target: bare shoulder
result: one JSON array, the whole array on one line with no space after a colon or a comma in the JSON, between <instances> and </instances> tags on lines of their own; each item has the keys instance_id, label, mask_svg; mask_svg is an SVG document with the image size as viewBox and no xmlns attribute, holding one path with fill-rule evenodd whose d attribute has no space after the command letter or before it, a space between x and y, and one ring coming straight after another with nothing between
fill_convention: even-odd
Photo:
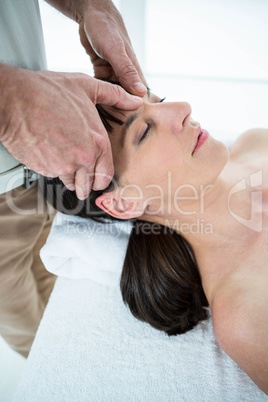
<instances>
[{"instance_id":1,"label":"bare shoulder","mask_svg":"<svg viewBox=\"0 0 268 402\"><path fill-rule=\"evenodd\" d=\"M231 157L236 157L242 154L247 154L253 152L253 153L258 152L268 152L268 129L261 128L252 129L247 131L240 135L233 145L231 149Z\"/></svg>"},{"instance_id":2,"label":"bare shoulder","mask_svg":"<svg viewBox=\"0 0 268 402\"><path fill-rule=\"evenodd\" d=\"M255 303L249 295L237 288L238 289L230 289L219 292L219 296L216 297L211 308L215 335L221 347L248 375L262 391L268 394L268 322L267 314L259 309L259 302Z\"/></svg>"}]
</instances>

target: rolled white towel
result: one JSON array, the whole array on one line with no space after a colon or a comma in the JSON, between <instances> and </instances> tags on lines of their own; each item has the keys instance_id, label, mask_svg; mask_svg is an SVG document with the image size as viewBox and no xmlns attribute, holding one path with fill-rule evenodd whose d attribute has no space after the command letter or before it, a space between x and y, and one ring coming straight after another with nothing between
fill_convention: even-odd
<instances>
[{"instance_id":1,"label":"rolled white towel","mask_svg":"<svg viewBox=\"0 0 268 402\"><path fill-rule=\"evenodd\" d=\"M64 214L58 212L53 222L52 227L45 246L41 249L40 256L47 270L55 275L67 278L78 279L87 278L106 285L117 286L119 282L129 237L132 227L131 222L120 221L112 223L99 223L92 220Z\"/></svg>"}]
</instances>

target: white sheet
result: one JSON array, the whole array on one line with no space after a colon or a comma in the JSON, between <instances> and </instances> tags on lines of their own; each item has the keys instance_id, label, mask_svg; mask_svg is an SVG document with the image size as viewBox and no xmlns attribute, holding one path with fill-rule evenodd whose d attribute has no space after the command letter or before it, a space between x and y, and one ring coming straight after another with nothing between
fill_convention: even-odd
<instances>
[{"instance_id":1,"label":"white sheet","mask_svg":"<svg viewBox=\"0 0 268 402\"><path fill-rule=\"evenodd\" d=\"M134 318L122 303L119 288L99 284L88 279L78 280L59 278L44 315L31 351L22 380L15 396L14 402L96 402L132 401L155 402L171 401L202 402L235 402L239 401L254 402L268 401L268 399L223 351L219 347L214 337L211 320L204 322L187 334L171 338Z\"/></svg>"},{"instance_id":2,"label":"white sheet","mask_svg":"<svg viewBox=\"0 0 268 402\"><path fill-rule=\"evenodd\" d=\"M147 401L229 401L268 401L268 397L263 394L240 368L221 350L214 336L211 319L200 323L195 329L183 335L171 337L134 318L122 301L118 282L121 270L130 227L123 227L115 233L116 228L106 228L100 224L79 218L69 217L58 214L47 243L42 252L42 257L47 267L53 272L73 279L59 278L54 289L40 326L27 363L25 372L16 394L15 401L21 402L42 401Z\"/></svg>"}]
</instances>

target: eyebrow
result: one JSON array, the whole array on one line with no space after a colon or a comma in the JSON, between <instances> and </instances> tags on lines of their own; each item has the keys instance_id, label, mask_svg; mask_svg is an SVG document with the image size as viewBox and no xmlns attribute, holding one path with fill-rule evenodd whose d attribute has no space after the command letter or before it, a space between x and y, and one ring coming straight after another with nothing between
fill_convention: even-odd
<instances>
[{"instance_id":1,"label":"eyebrow","mask_svg":"<svg viewBox=\"0 0 268 402\"><path fill-rule=\"evenodd\" d=\"M124 124L121 136L120 143L121 147L123 148L125 141L127 132L130 127L134 122L137 118L138 117L138 113L134 113L128 118ZM150 100L151 93L150 92L150 88L147 87L147 92L148 100Z\"/></svg>"}]
</instances>

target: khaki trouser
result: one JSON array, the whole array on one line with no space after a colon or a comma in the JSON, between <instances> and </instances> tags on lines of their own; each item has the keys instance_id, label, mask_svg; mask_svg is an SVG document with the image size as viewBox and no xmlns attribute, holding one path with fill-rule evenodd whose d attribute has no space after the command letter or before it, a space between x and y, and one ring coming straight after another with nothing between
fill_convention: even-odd
<instances>
[{"instance_id":1,"label":"khaki trouser","mask_svg":"<svg viewBox=\"0 0 268 402\"><path fill-rule=\"evenodd\" d=\"M39 256L40 249L44 244L49 233L54 212L49 212L42 195L38 191L37 181L27 190L22 186L0 196L0 334L14 350L26 357L28 356L38 326L54 284L56 277L47 271L44 267ZM25 214L26 211L37 209L38 205L42 211Z\"/></svg>"}]
</instances>

